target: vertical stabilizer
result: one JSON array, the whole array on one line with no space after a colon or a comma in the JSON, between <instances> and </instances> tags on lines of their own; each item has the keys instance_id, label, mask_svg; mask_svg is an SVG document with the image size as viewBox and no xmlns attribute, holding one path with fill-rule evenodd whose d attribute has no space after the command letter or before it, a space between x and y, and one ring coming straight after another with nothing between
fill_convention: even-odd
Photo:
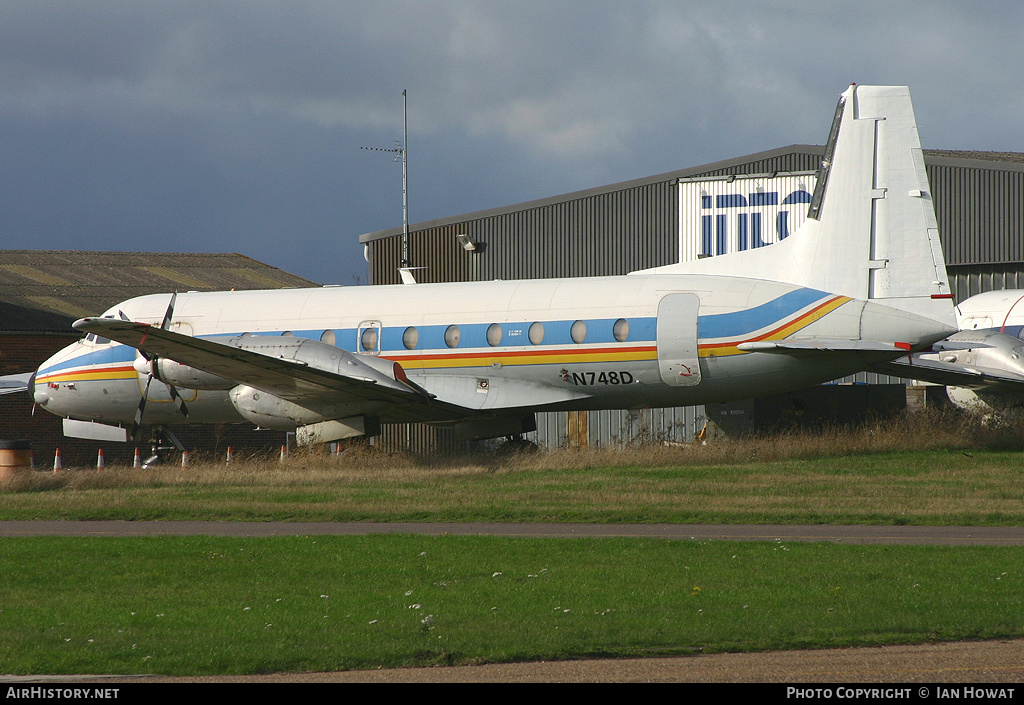
<instances>
[{"instance_id":1,"label":"vertical stabilizer","mask_svg":"<svg viewBox=\"0 0 1024 705\"><path fill-rule=\"evenodd\" d=\"M952 302L916 123L908 87L852 86L844 92L838 105L806 222L796 233L775 245L658 268L646 273L702 273L771 279L864 299L950 323L954 321Z\"/></svg>"}]
</instances>

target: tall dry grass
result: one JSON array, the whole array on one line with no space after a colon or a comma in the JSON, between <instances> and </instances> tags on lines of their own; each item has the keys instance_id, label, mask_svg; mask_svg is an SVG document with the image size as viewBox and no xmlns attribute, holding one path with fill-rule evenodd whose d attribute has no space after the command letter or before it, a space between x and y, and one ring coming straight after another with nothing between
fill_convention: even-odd
<instances>
[{"instance_id":1,"label":"tall dry grass","mask_svg":"<svg viewBox=\"0 0 1024 705\"><path fill-rule=\"evenodd\" d=\"M878 419L856 426L828 426L813 430L801 429L751 435L740 438L721 438L688 444L649 444L623 448L612 448L560 450L530 455L519 454L512 460L518 468L554 469L559 467L644 465L653 467L741 463L824 458L865 454L942 450L979 451L1024 450L1024 414L1009 412L996 417L975 415L950 408L908 412L884 419Z\"/></svg>"},{"instance_id":2,"label":"tall dry grass","mask_svg":"<svg viewBox=\"0 0 1024 705\"><path fill-rule=\"evenodd\" d=\"M329 454L322 448L298 451L282 462L278 456L236 457L229 466L222 461L195 461L185 468L173 463L146 469L110 467L101 472L95 470L27 473L7 483L5 491L30 491L208 485L243 485L290 486L356 480L420 481L424 479L511 472L563 470L608 467L655 467L759 463L884 453L941 450L977 451L1024 450L1024 416L1008 413L997 418L972 415L952 409L936 409L903 414L853 427L827 427L811 431L795 430L732 439L720 438L689 444L649 444L620 448L562 449L532 452L503 452L499 446L478 453L422 455L384 451L364 443L351 443L341 454Z\"/></svg>"}]
</instances>

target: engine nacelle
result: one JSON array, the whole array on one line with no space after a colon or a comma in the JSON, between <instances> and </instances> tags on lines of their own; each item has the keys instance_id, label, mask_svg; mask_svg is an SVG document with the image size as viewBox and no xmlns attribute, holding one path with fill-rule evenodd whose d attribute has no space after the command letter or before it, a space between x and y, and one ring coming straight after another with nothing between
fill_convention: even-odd
<instances>
[{"instance_id":1,"label":"engine nacelle","mask_svg":"<svg viewBox=\"0 0 1024 705\"><path fill-rule=\"evenodd\" d=\"M398 364L392 361L367 355L359 355L323 342L290 336L269 336L245 334L238 337L220 341L226 345L289 361L342 376L374 382L381 385L408 391L409 387L404 372Z\"/></svg>"},{"instance_id":2,"label":"engine nacelle","mask_svg":"<svg viewBox=\"0 0 1024 705\"><path fill-rule=\"evenodd\" d=\"M156 358L155 363L138 356L135 362L134 366L139 375L144 377L152 374L155 379L173 387L200 390L228 390L236 386L237 382L205 371L164 358Z\"/></svg>"},{"instance_id":3,"label":"engine nacelle","mask_svg":"<svg viewBox=\"0 0 1024 705\"><path fill-rule=\"evenodd\" d=\"M294 431L299 427L320 423L330 420L377 413L390 405L384 402L372 402L364 400L356 400L349 402L317 402L304 406L245 385L238 385L229 392L229 399L240 415L248 421L260 427L283 431Z\"/></svg>"},{"instance_id":4,"label":"engine nacelle","mask_svg":"<svg viewBox=\"0 0 1024 705\"><path fill-rule=\"evenodd\" d=\"M306 426L356 417L372 418L391 406L391 402L367 399L355 394L348 397L336 394L321 396L311 394L295 402L243 384L231 388L228 398L242 417L261 427L289 431ZM355 354L324 342L288 336L271 336L245 335L223 342L231 346L298 363L302 366L321 370L341 376L407 392L412 391L402 368L393 361ZM330 440L342 438L332 426L330 431L317 431L318 436L335 435Z\"/></svg>"}]
</instances>

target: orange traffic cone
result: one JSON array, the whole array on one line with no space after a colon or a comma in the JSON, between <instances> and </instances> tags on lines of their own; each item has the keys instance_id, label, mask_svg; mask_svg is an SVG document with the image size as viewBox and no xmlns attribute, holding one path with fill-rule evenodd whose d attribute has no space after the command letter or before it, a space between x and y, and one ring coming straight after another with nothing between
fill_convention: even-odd
<instances>
[{"instance_id":1,"label":"orange traffic cone","mask_svg":"<svg viewBox=\"0 0 1024 705\"><path fill-rule=\"evenodd\" d=\"M134 453L133 468L142 468L142 463L139 448L135 447Z\"/></svg>"},{"instance_id":2,"label":"orange traffic cone","mask_svg":"<svg viewBox=\"0 0 1024 705\"><path fill-rule=\"evenodd\" d=\"M61 453L58 447L55 452L54 462L53 467L53 472L55 473L59 472L62 468Z\"/></svg>"},{"instance_id":3,"label":"orange traffic cone","mask_svg":"<svg viewBox=\"0 0 1024 705\"><path fill-rule=\"evenodd\" d=\"M102 449L98 449L97 461L96 466L97 470L102 470L105 466L103 451Z\"/></svg>"}]
</instances>

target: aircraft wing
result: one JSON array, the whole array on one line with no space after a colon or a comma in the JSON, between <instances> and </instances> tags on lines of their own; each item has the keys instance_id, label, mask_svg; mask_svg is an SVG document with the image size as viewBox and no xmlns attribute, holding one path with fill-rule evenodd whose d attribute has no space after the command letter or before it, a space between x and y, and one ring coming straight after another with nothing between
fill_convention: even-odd
<instances>
[{"instance_id":1,"label":"aircraft wing","mask_svg":"<svg viewBox=\"0 0 1024 705\"><path fill-rule=\"evenodd\" d=\"M33 373L24 373L22 374L7 375L0 377L0 395L13 393L24 392L28 390L29 381Z\"/></svg>"},{"instance_id":2,"label":"aircraft wing","mask_svg":"<svg viewBox=\"0 0 1024 705\"><path fill-rule=\"evenodd\" d=\"M406 377L402 368L389 361L374 359L375 365L369 364L358 356L331 345L331 352L341 359L335 366L345 374L319 368L301 360L273 354L273 340L283 347L281 337L267 337L266 352L255 351L249 343L263 336L240 336L219 341L189 336L148 324L109 318L86 318L73 323L76 329L95 334L123 343L153 356L163 357L297 403L331 400L385 402L394 405L386 414L389 421L448 421L474 414L473 410L436 399Z\"/></svg>"},{"instance_id":3,"label":"aircraft wing","mask_svg":"<svg viewBox=\"0 0 1024 705\"><path fill-rule=\"evenodd\" d=\"M967 366L925 358L915 354L909 362L906 357L874 366L873 371L903 378L923 381L947 386L1005 392L1024 393L1024 375L1019 375L1007 370L999 370L976 366Z\"/></svg>"}]
</instances>

